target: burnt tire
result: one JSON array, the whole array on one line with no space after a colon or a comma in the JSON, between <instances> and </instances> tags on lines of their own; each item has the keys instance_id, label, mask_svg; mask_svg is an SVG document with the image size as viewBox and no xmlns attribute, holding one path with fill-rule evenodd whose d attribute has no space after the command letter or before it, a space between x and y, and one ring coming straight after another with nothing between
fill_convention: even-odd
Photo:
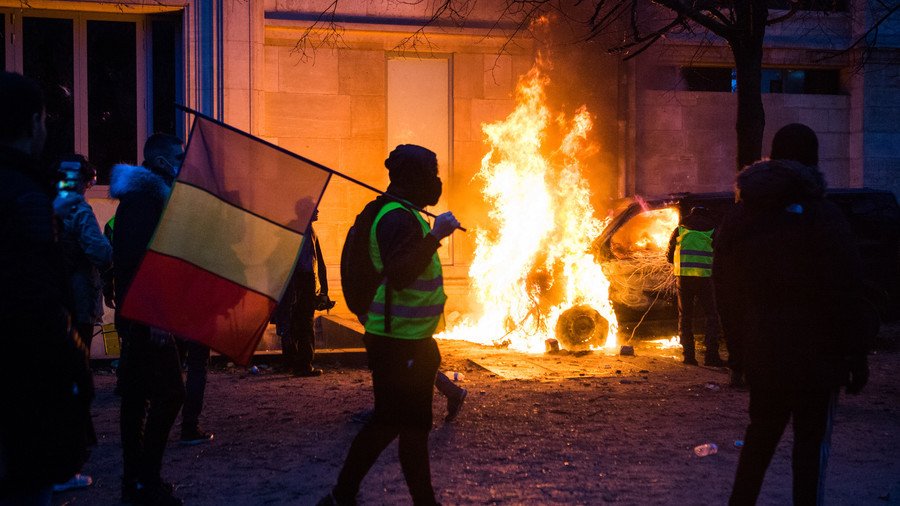
<instances>
[{"instance_id":1,"label":"burnt tire","mask_svg":"<svg viewBox=\"0 0 900 506\"><path fill-rule=\"evenodd\" d=\"M582 304L572 307L561 314L557 322L556 329L557 339L564 349L573 350L586 349L592 346L602 346L605 341L609 327L609 323L597 310L590 306Z\"/></svg>"}]
</instances>

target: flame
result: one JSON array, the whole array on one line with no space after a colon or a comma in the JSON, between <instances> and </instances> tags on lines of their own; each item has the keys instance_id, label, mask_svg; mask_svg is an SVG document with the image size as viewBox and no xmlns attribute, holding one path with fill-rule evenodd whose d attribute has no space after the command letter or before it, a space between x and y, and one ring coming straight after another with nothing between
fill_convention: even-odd
<instances>
[{"instance_id":1,"label":"flame","mask_svg":"<svg viewBox=\"0 0 900 506\"><path fill-rule=\"evenodd\" d=\"M606 223L596 218L590 202L590 189L583 175L578 156L591 150L586 137L592 126L588 111L583 105L569 121L563 116L553 118L545 103L544 89L549 81L536 66L518 83L516 108L505 120L481 126L490 146L476 178L483 182L482 193L491 207L489 214L493 229L477 229L475 254L469 273L472 296L481 315L463 315L451 328L436 337L448 339L460 339L495 345L501 344L520 351L537 353L545 351L547 339L553 338L560 315L576 306L589 315L598 313L609 323L608 327L596 327L602 334L599 345L610 348L616 347L617 322L608 296L609 284L600 265L589 251L591 241L599 235ZM551 119L555 119L566 134L551 159L541 153Z\"/></svg>"}]
</instances>

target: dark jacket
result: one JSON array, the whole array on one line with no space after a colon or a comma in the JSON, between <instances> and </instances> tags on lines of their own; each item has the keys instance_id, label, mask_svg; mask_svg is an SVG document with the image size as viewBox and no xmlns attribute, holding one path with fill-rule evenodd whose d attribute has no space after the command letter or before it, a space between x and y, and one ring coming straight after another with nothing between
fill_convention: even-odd
<instances>
[{"instance_id":1,"label":"dark jacket","mask_svg":"<svg viewBox=\"0 0 900 506\"><path fill-rule=\"evenodd\" d=\"M78 323L97 323L103 314L101 273L110 267L112 260L112 247L100 228L92 209L83 196L77 193L70 193L65 196L58 196L54 202L54 210L61 221L60 240L65 255L67 268L70 276L73 314L74 321Z\"/></svg>"},{"instance_id":2,"label":"dark jacket","mask_svg":"<svg viewBox=\"0 0 900 506\"><path fill-rule=\"evenodd\" d=\"M740 200L720 226L714 244L717 298L723 326L731 345L740 347L738 351L743 360L742 367L752 388L762 388L806 390L837 387L848 379L848 360L865 356L866 345L855 339L861 262L847 221L836 206L823 198L824 182L818 169L781 162L767 165L755 164L738 175L737 186Z\"/></svg>"},{"instance_id":3,"label":"dark jacket","mask_svg":"<svg viewBox=\"0 0 900 506\"><path fill-rule=\"evenodd\" d=\"M88 410L93 392L84 349L78 348L68 326L65 304L66 281L61 250L56 242L49 183L36 177L37 172L30 157L13 150L0 147L0 255L0 337L3 355L0 371L0 496L15 490L33 490L66 480L79 470L86 457Z\"/></svg>"},{"instance_id":4,"label":"dark jacket","mask_svg":"<svg viewBox=\"0 0 900 506\"><path fill-rule=\"evenodd\" d=\"M121 307L122 302L135 275L161 217L164 208L171 191L171 187L164 177L145 167L120 164L113 167L110 182L110 196L119 200L116 213L115 232L113 236L113 263L116 306Z\"/></svg>"},{"instance_id":5,"label":"dark jacket","mask_svg":"<svg viewBox=\"0 0 900 506\"><path fill-rule=\"evenodd\" d=\"M310 224L307 242L305 241L299 253L298 260L281 300L274 310L271 320L280 329L287 329L293 316L297 313L300 303L305 299L306 307L315 308L317 299L328 296L327 271L318 238ZM278 335L284 335L281 330Z\"/></svg>"}]
</instances>

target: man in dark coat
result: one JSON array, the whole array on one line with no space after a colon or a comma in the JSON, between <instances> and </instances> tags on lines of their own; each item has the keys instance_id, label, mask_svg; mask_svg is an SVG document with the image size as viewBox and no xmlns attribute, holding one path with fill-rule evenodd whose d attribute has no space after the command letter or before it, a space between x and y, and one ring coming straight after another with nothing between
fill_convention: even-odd
<instances>
[{"instance_id":1,"label":"man in dark coat","mask_svg":"<svg viewBox=\"0 0 900 506\"><path fill-rule=\"evenodd\" d=\"M867 380L866 345L855 339L854 329L862 267L848 223L838 208L824 198L824 178L815 167L788 160L773 160L750 165L737 178L738 203L722 224L716 239L717 288L729 303L720 305L729 345L737 348L750 390L750 420L740 458L730 504L755 504L768 466L788 421L793 420L794 436L793 463L794 504L822 504L824 477L839 386L849 381L848 392L858 392Z\"/></svg>"},{"instance_id":2,"label":"man in dark coat","mask_svg":"<svg viewBox=\"0 0 900 506\"><path fill-rule=\"evenodd\" d=\"M78 347L67 321L68 312L64 302L67 288L62 252L56 240L51 202L55 193L52 174L40 170L37 160L43 148L46 135L44 103L39 85L18 74L0 72L0 179L3 183L0 187L0 325L4 360L0 373L0 504L50 505L51 484L66 481L80 469L87 456L87 424L93 391L84 348Z\"/></svg>"},{"instance_id":3,"label":"man in dark coat","mask_svg":"<svg viewBox=\"0 0 900 506\"><path fill-rule=\"evenodd\" d=\"M163 481L160 475L164 450L173 424L182 405L185 395L178 350L173 335L123 317L116 313L116 327L123 340L120 365L121 409L121 430L124 467L121 500L141 504L180 505L182 501L172 495L172 487ZM145 161L142 166L115 165L111 173L110 195L119 200L113 238L113 261L116 308L121 307L158 223L184 156L183 144L176 136L155 134L146 141L144 148Z\"/></svg>"},{"instance_id":4,"label":"man in dark coat","mask_svg":"<svg viewBox=\"0 0 900 506\"><path fill-rule=\"evenodd\" d=\"M311 222L292 276L284 295L273 315L277 335L281 337L282 351L287 366L291 368L293 375L299 377L313 377L322 375L323 369L313 367L312 363L314 356L314 312L331 309L335 304L328 296L327 271L319 242L311 223L318 220L318 209L311 218Z\"/></svg>"}]
</instances>

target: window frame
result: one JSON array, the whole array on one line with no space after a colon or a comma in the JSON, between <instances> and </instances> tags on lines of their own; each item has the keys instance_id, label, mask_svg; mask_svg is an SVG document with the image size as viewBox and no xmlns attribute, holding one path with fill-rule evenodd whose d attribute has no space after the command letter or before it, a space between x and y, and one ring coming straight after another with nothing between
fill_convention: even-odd
<instances>
[{"instance_id":1,"label":"window frame","mask_svg":"<svg viewBox=\"0 0 900 506\"><path fill-rule=\"evenodd\" d=\"M135 23L135 72L136 140L135 152L139 163L142 151L143 141L146 137L152 116L147 114L146 107L150 98L148 94L149 88L147 66L149 55L147 48L148 41L146 24L150 16L145 15L76 11L46 10L29 10L0 8L0 13L4 14L7 38L11 38L13 42L3 45L6 52L6 71L22 73L24 68L23 46L14 42L20 40L23 32L23 21L25 17L37 18L70 19L73 24L73 78L75 91L74 96L74 151L90 158L89 147L88 108L87 21L110 21ZM107 186L99 185L98 190Z\"/></svg>"}]
</instances>

